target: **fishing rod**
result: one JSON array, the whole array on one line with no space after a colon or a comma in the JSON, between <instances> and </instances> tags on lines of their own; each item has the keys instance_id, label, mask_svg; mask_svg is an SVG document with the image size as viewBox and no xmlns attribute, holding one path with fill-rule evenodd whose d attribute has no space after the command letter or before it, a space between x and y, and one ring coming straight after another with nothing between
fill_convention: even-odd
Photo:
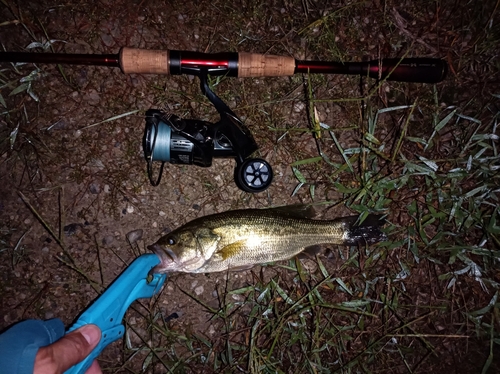
<instances>
[{"instance_id":1,"label":"fishing rod","mask_svg":"<svg viewBox=\"0 0 500 374\"><path fill-rule=\"evenodd\" d=\"M237 186L244 191L254 193L263 191L269 187L273 178L273 171L268 162L260 158L249 157L259 148L250 131L237 116L209 87L208 76L256 77L289 76L300 73L357 75L402 82L437 83L445 78L447 71L447 65L442 59L426 58L396 58L357 62L310 61L297 60L291 57L240 52L206 53L172 50L146 50L125 47L117 54L83 54L0 52L0 62L19 62L105 66L120 68L123 73L179 75L183 74L199 76L200 82L200 89L220 115L220 120L215 123L194 119L183 119L173 114L155 109L149 109L146 113L146 124L143 140L144 155L147 163L147 172L151 184L156 187L160 182L165 163L211 167L213 158L234 158L236 162L234 173L234 180ZM157 178L153 177L153 161L161 162Z\"/></svg>"},{"instance_id":2,"label":"fishing rod","mask_svg":"<svg viewBox=\"0 0 500 374\"><path fill-rule=\"evenodd\" d=\"M344 62L297 60L292 57L241 52L204 53L200 52L172 50L149 50L123 47L118 54L74 54L52 53L0 52L0 62L18 62L64 64L87 65L118 67L124 73L181 75L179 74L198 75L201 69L205 70L208 75L220 76L225 75L235 77L256 77L289 76L300 73L357 75L403 82L430 83L438 83L445 78L447 71L447 65L444 60L433 58L389 58L364 62Z\"/></svg>"}]
</instances>

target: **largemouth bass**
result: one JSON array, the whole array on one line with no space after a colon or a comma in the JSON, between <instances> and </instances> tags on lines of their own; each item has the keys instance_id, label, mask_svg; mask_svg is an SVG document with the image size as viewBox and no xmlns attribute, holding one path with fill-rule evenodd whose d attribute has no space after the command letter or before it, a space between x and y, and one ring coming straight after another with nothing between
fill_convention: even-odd
<instances>
[{"instance_id":1,"label":"largemouth bass","mask_svg":"<svg viewBox=\"0 0 500 374\"><path fill-rule=\"evenodd\" d=\"M151 271L155 273L180 272L193 273L203 273L247 269L259 264L290 259L306 249L320 244L367 245L386 239L385 234L379 230L384 223L380 216L370 215L359 225L357 225L358 216L345 217L332 220L315 220L303 217L304 209L296 211L282 208L273 208L269 209L251 209L230 211L198 218L160 238L155 244L147 247L160 257L161 263Z\"/></svg>"}]
</instances>

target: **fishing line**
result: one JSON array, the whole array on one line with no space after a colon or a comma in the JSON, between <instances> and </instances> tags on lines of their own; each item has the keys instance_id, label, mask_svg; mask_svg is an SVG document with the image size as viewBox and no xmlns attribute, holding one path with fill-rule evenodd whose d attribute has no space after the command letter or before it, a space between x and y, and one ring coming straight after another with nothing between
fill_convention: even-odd
<instances>
[{"instance_id":1,"label":"fishing line","mask_svg":"<svg viewBox=\"0 0 500 374\"><path fill-rule=\"evenodd\" d=\"M162 121L157 122L147 122L143 142L143 147L147 164L147 171L150 182L154 187L160 184L165 162L170 162L170 150L171 128ZM162 161L157 179L153 179L153 169L152 165L153 161Z\"/></svg>"},{"instance_id":2,"label":"fishing line","mask_svg":"<svg viewBox=\"0 0 500 374\"><path fill-rule=\"evenodd\" d=\"M152 133L153 134L149 135L154 137L153 143L151 149L151 161L158 161L169 162L170 160L171 141L172 131L171 127L161 120L160 122L152 127Z\"/></svg>"}]
</instances>

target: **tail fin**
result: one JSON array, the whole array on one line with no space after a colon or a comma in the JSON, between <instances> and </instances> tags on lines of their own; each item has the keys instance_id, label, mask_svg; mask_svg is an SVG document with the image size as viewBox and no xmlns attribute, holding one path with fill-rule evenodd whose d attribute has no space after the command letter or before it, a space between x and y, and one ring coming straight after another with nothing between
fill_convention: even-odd
<instances>
[{"instance_id":1,"label":"tail fin","mask_svg":"<svg viewBox=\"0 0 500 374\"><path fill-rule=\"evenodd\" d=\"M360 245L373 244L382 241L387 240L387 236L380 229L385 223L385 219L380 215L369 214L361 224L358 224L358 216L351 217L347 217L345 222L347 233L346 238L344 243L347 245Z\"/></svg>"}]
</instances>

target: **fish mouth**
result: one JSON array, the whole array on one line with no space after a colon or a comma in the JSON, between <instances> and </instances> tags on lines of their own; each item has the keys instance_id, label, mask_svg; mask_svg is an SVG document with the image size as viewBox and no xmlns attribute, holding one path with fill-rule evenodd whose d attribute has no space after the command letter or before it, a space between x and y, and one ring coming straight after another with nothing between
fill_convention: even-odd
<instances>
[{"instance_id":1,"label":"fish mouth","mask_svg":"<svg viewBox=\"0 0 500 374\"><path fill-rule=\"evenodd\" d=\"M153 252L158 256L160 260L160 264L155 267L159 272L160 269L164 271L170 270L172 268L176 267L179 261L177 255L169 248L160 245L156 243L148 246L147 248Z\"/></svg>"}]
</instances>

